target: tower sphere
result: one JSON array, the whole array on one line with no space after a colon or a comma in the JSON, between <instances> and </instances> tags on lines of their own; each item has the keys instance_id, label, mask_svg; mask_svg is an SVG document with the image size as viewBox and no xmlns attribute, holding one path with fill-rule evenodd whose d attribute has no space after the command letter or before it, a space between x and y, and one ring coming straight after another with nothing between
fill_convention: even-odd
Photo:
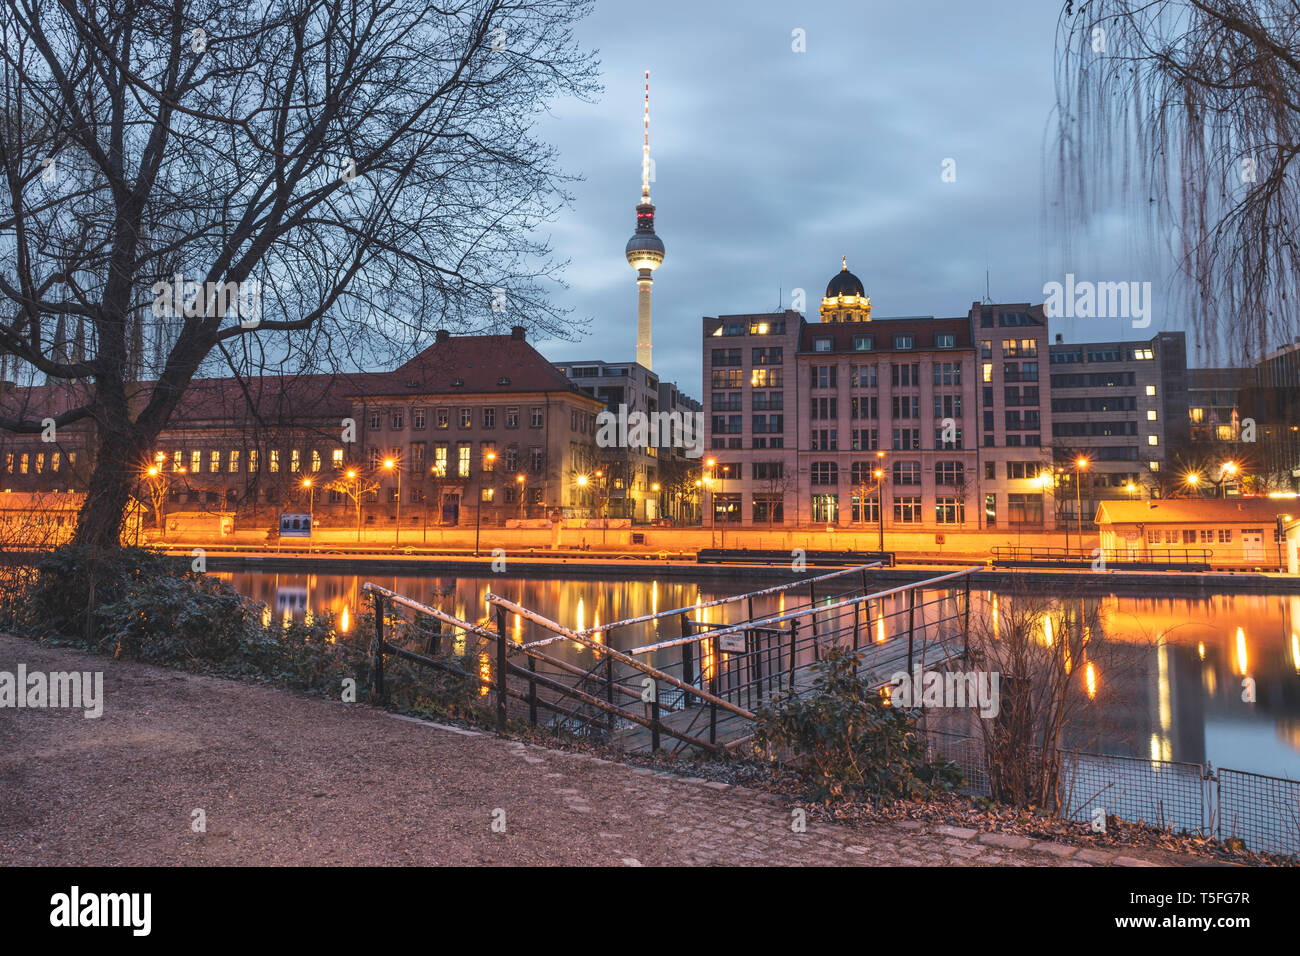
<instances>
[{"instance_id":1,"label":"tower sphere","mask_svg":"<svg viewBox=\"0 0 1300 956\"><path fill-rule=\"evenodd\" d=\"M636 232L627 244L625 252L627 261L632 268L653 270L659 267L664 258L665 250L664 244L660 238L652 232Z\"/></svg>"}]
</instances>

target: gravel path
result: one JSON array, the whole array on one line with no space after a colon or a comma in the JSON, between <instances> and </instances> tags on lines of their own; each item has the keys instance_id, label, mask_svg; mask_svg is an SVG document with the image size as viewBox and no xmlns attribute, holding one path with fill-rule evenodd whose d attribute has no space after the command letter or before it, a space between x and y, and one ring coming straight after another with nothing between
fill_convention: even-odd
<instances>
[{"instance_id":1,"label":"gravel path","mask_svg":"<svg viewBox=\"0 0 1300 956\"><path fill-rule=\"evenodd\" d=\"M128 663L0 635L0 671L92 670L104 672L104 713L98 720L67 710L0 709L0 865L343 864L347 865L540 864L621 865L1144 865L1198 862L1153 852L1141 858L1042 844L1023 838L912 823L853 828L808 820L806 832L794 832L791 807L768 794L678 777L402 718L366 706L299 697L275 689ZM207 832L194 832L195 810L203 810Z\"/></svg>"}]
</instances>

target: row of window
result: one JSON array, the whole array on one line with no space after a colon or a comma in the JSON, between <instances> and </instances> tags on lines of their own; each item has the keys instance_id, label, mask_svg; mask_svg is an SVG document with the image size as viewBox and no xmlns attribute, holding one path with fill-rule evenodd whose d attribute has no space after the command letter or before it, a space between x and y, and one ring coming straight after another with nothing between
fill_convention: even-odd
<instances>
[{"instance_id":1,"label":"row of window","mask_svg":"<svg viewBox=\"0 0 1300 956\"><path fill-rule=\"evenodd\" d=\"M48 453L44 452L28 453L6 453L6 474L44 474L48 463L49 472L58 473L65 460L69 469L75 468L77 453L73 452L52 451Z\"/></svg>"},{"instance_id":2,"label":"row of window","mask_svg":"<svg viewBox=\"0 0 1300 956\"><path fill-rule=\"evenodd\" d=\"M916 335L912 333L894 333L893 338L893 350L912 350L916 348ZM933 346L937 349L956 349L956 334L951 332L936 332L933 336ZM875 347L875 334L859 334L852 337L853 351L872 351ZM813 339L814 352L832 352L834 347L834 338L827 336L818 336Z\"/></svg>"},{"instance_id":3,"label":"row of window","mask_svg":"<svg viewBox=\"0 0 1300 956\"><path fill-rule=\"evenodd\" d=\"M1139 348L1091 348L1086 350L1087 362L1117 362L1125 360L1135 361L1154 360L1154 349L1137 347ZM1081 348L1077 349L1062 349L1052 348L1050 358L1051 364L1078 364L1084 361L1085 350Z\"/></svg>"},{"instance_id":4,"label":"row of window","mask_svg":"<svg viewBox=\"0 0 1300 956\"><path fill-rule=\"evenodd\" d=\"M919 486L922 482L922 466L920 461L909 460L890 462L890 476L894 485ZM962 461L939 461L934 464L935 484L957 486L965 482L965 467ZM840 472L838 463L834 461L813 461L810 467L810 484L821 486L835 486L839 484ZM875 472L880 464L869 460L850 463L850 481L854 486L877 483Z\"/></svg>"},{"instance_id":5,"label":"row of window","mask_svg":"<svg viewBox=\"0 0 1300 956\"><path fill-rule=\"evenodd\" d=\"M474 408L464 407L454 410L450 408L434 408L433 425L438 429L450 429L454 411L459 428L466 429L474 427ZM370 412L369 417L369 427L371 431L383 430L386 418L389 429L396 431L404 430L407 418L405 409L387 412ZM595 431L595 415L575 410L571 412L571 426L572 430ZM410 411L411 428L416 431L424 431L428 426L428 411L422 408L415 408ZM495 429L497 422L497 408L489 406L480 407L480 424L483 429ZM519 428L521 409L513 406L505 408L504 427L510 429ZM529 408L529 427L542 428L544 423L544 408L539 405Z\"/></svg>"}]
</instances>

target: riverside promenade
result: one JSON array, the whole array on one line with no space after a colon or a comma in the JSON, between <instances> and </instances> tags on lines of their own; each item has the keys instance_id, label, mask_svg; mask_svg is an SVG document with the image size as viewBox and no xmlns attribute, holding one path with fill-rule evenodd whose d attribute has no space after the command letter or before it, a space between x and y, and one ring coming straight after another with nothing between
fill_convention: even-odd
<instances>
[{"instance_id":1,"label":"riverside promenade","mask_svg":"<svg viewBox=\"0 0 1300 956\"><path fill-rule=\"evenodd\" d=\"M105 708L100 719L85 719L79 710L6 710L0 713L0 865L690 865L924 865L1021 866L1192 865L1206 861L1157 851L1091 851L1011 836L912 822L843 827L808 818L806 832L793 832L791 802L773 795L524 744L504 738L396 717L371 707L303 697L267 687L173 671L0 636L0 671L103 671ZM202 811L206 832L195 832L196 810Z\"/></svg>"}]
</instances>

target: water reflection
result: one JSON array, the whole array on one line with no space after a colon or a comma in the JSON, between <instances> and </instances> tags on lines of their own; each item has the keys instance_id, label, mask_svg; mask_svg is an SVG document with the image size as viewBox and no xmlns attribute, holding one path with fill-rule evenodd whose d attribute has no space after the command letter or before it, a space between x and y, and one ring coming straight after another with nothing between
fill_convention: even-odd
<instances>
[{"instance_id":1,"label":"water reflection","mask_svg":"<svg viewBox=\"0 0 1300 956\"><path fill-rule=\"evenodd\" d=\"M1300 777L1300 598L1259 595L1217 595L1203 598L1110 596L1083 598L1077 620L1094 620L1110 656L1095 666L1088 653L1076 671L1089 697L1107 701L1106 720L1076 737L1075 745L1111 753L1200 762L1275 775ZM709 602L754 588L752 579L693 582L679 580L607 581L397 576L376 577L240 573L218 575L244 594L266 605L264 621L330 612L343 632L350 633L367 605L360 586L366 579L464 619L486 622L489 591L576 629L687 607L693 620L730 623L749 612L742 606L707 607ZM648 625L602 631L601 639L618 649L675 638L681 635L681 615L670 615ZM1008 596L977 592L975 608L988 616L995 637ZM548 636L539 626L514 615L508 626L515 642L524 643ZM587 667L593 662L590 649L567 640L551 649ZM753 601L755 615L783 613L785 593ZM876 640L884 640L883 608L873 601L870 616ZM1040 638L1048 646L1057 638L1048 622ZM1254 702L1244 701L1247 677L1253 682Z\"/></svg>"}]
</instances>

